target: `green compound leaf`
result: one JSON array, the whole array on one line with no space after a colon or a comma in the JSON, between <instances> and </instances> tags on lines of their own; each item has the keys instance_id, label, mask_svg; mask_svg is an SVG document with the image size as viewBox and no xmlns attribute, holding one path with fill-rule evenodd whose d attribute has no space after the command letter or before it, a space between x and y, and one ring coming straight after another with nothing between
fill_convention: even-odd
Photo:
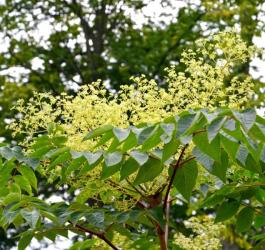
<instances>
[{"instance_id":1,"label":"green compound leaf","mask_svg":"<svg viewBox=\"0 0 265 250\"><path fill-rule=\"evenodd\" d=\"M157 128L157 126L149 126L151 127L147 127L143 129L140 133L138 137L138 144L140 145L142 144L156 132Z\"/></svg>"},{"instance_id":2,"label":"green compound leaf","mask_svg":"<svg viewBox=\"0 0 265 250\"><path fill-rule=\"evenodd\" d=\"M24 235L26 236L22 236L19 241L18 246L18 250L25 250L26 248L30 243L33 237L33 235Z\"/></svg>"},{"instance_id":3,"label":"green compound leaf","mask_svg":"<svg viewBox=\"0 0 265 250\"><path fill-rule=\"evenodd\" d=\"M21 194L19 193L10 193L3 199L2 203L7 206L8 205L12 203L17 202L21 200Z\"/></svg>"},{"instance_id":4,"label":"green compound leaf","mask_svg":"<svg viewBox=\"0 0 265 250\"><path fill-rule=\"evenodd\" d=\"M195 161L192 161L188 162L179 168L176 173L173 184L186 200L190 200L189 199L192 193L192 191L196 183L196 181L198 174L198 169L197 165Z\"/></svg>"},{"instance_id":5,"label":"green compound leaf","mask_svg":"<svg viewBox=\"0 0 265 250\"><path fill-rule=\"evenodd\" d=\"M191 125L195 123L195 120L199 118L200 117L195 115L197 114L189 114L185 115L179 118L177 125L177 135L175 136L179 137L183 135L188 129Z\"/></svg>"},{"instance_id":6,"label":"green compound leaf","mask_svg":"<svg viewBox=\"0 0 265 250\"><path fill-rule=\"evenodd\" d=\"M100 127L93 130L86 135L83 139L83 141L87 140L92 139L105 133L108 132L108 131L113 129L113 126L111 125L104 125Z\"/></svg>"},{"instance_id":7,"label":"green compound leaf","mask_svg":"<svg viewBox=\"0 0 265 250\"><path fill-rule=\"evenodd\" d=\"M130 156L136 160L140 166L141 166L147 162L149 157L148 158L148 154L146 153L140 152L135 150L130 152Z\"/></svg>"},{"instance_id":8,"label":"green compound leaf","mask_svg":"<svg viewBox=\"0 0 265 250\"><path fill-rule=\"evenodd\" d=\"M235 161L236 161L236 157L238 149L240 145L238 141L236 139L229 135L224 132L222 132L220 137L221 141L221 145L222 145L224 149L232 160Z\"/></svg>"},{"instance_id":9,"label":"green compound leaf","mask_svg":"<svg viewBox=\"0 0 265 250\"><path fill-rule=\"evenodd\" d=\"M98 163L100 161L103 154L104 153L100 150L101 151L98 151L94 153L88 152L84 152L83 155L87 160L89 165L93 165Z\"/></svg>"},{"instance_id":10,"label":"green compound leaf","mask_svg":"<svg viewBox=\"0 0 265 250\"><path fill-rule=\"evenodd\" d=\"M243 126L247 131L251 129L251 128L254 124L256 120L256 113L255 109L248 109L241 112L233 111L233 114L235 117Z\"/></svg>"},{"instance_id":11,"label":"green compound leaf","mask_svg":"<svg viewBox=\"0 0 265 250\"><path fill-rule=\"evenodd\" d=\"M138 162L134 159L130 157L129 159L128 159L122 164L120 174L120 180L124 180L125 179L130 175L138 170L139 166Z\"/></svg>"},{"instance_id":12,"label":"green compound leaf","mask_svg":"<svg viewBox=\"0 0 265 250\"><path fill-rule=\"evenodd\" d=\"M130 129L123 129L117 128L113 128L113 132L116 137L117 138L119 142L121 142L127 139L130 133Z\"/></svg>"},{"instance_id":13,"label":"green compound leaf","mask_svg":"<svg viewBox=\"0 0 265 250\"><path fill-rule=\"evenodd\" d=\"M112 152L114 153L109 153L104 155L105 162L106 166L111 167L109 166L113 166L119 164L122 160L123 155L119 152Z\"/></svg>"},{"instance_id":14,"label":"green compound leaf","mask_svg":"<svg viewBox=\"0 0 265 250\"><path fill-rule=\"evenodd\" d=\"M22 175L22 176L26 178L32 187L37 191L37 179L34 173L31 168L27 166L21 165L18 169L18 170Z\"/></svg>"},{"instance_id":15,"label":"green compound leaf","mask_svg":"<svg viewBox=\"0 0 265 250\"><path fill-rule=\"evenodd\" d=\"M45 154L49 152L52 148L50 145L47 145L43 146L39 148L31 154L31 157L41 158L41 157L45 156Z\"/></svg>"},{"instance_id":16,"label":"green compound leaf","mask_svg":"<svg viewBox=\"0 0 265 250\"><path fill-rule=\"evenodd\" d=\"M67 176L73 172L74 171L80 168L82 165L86 160L86 158L84 157L78 157L80 158L76 158L72 160L72 161L67 167L65 174Z\"/></svg>"},{"instance_id":17,"label":"green compound leaf","mask_svg":"<svg viewBox=\"0 0 265 250\"><path fill-rule=\"evenodd\" d=\"M130 132L129 136L127 138L123 143L122 147L122 151L125 152L136 146L138 143L137 136L134 134L136 133Z\"/></svg>"},{"instance_id":18,"label":"green compound leaf","mask_svg":"<svg viewBox=\"0 0 265 250\"><path fill-rule=\"evenodd\" d=\"M222 148L221 155L221 163L215 161L212 167L211 171L209 171L210 173L216 176L222 180L224 183L226 180L226 174L229 164L229 159L227 154Z\"/></svg>"},{"instance_id":19,"label":"green compound leaf","mask_svg":"<svg viewBox=\"0 0 265 250\"><path fill-rule=\"evenodd\" d=\"M251 226L254 218L254 211L253 209L249 207L245 207L238 213L236 225L236 231L239 232L244 232L248 230Z\"/></svg>"},{"instance_id":20,"label":"green compound leaf","mask_svg":"<svg viewBox=\"0 0 265 250\"><path fill-rule=\"evenodd\" d=\"M149 160L141 166L136 177L135 182L134 180L134 185L138 185L146 182L151 181L160 174L163 168L161 161L157 159L153 158L149 158Z\"/></svg>"},{"instance_id":21,"label":"green compound leaf","mask_svg":"<svg viewBox=\"0 0 265 250\"><path fill-rule=\"evenodd\" d=\"M176 128L175 123L161 123L160 126L168 137L172 137L173 134Z\"/></svg>"},{"instance_id":22,"label":"green compound leaf","mask_svg":"<svg viewBox=\"0 0 265 250\"><path fill-rule=\"evenodd\" d=\"M161 141L160 135L161 136L163 132L161 128L157 127L150 137L143 142L141 150L143 151L147 151L153 148L158 145Z\"/></svg>"},{"instance_id":23,"label":"green compound leaf","mask_svg":"<svg viewBox=\"0 0 265 250\"><path fill-rule=\"evenodd\" d=\"M174 138L172 138L170 142L164 145L164 147L162 155L162 160L163 162L167 161L170 157L175 155L178 150L179 144L180 144L178 140Z\"/></svg>"},{"instance_id":24,"label":"green compound leaf","mask_svg":"<svg viewBox=\"0 0 265 250\"><path fill-rule=\"evenodd\" d=\"M118 171L120 170L121 164L120 164L123 158L123 155L119 152L112 152L114 153L109 153L104 155L105 162L104 163L101 176L101 179L105 179L109 177Z\"/></svg>"},{"instance_id":25,"label":"green compound leaf","mask_svg":"<svg viewBox=\"0 0 265 250\"><path fill-rule=\"evenodd\" d=\"M38 221L40 215L38 210L37 209L33 209L31 210L27 208L20 210L20 213L22 216L30 226L31 228L35 228L36 225Z\"/></svg>"},{"instance_id":26,"label":"green compound leaf","mask_svg":"<svg viewBox=\"0 0 265 250\"><path fill-rule=\"evenodd\" d=\"M219 136L216 136L214 140L212 140L210 144L208 141L208 138L206 133L204 132L197 134L193 137L193 141L196 145L201 151L209 156L216 161L220 162L221 158L221 151L220 144L220 140Z\"/></svg>"},{"instance_id":27,"label":"green compound leaf","mask_svg":"<svg viewBox=\"0 0 265 250\"><path fill-rule=\"evenodd\" d=\"M221 128L225 122L226 121L226 117L220 117L218 118L213 121L212 121L207 130L208 138L210 144L215 138L219 132Z\"/></svg>"},{"instance_id":28,"label":"green compound leaf","mask_svg":"<svg viewBox=\"0 0 265 250\"><path fill-rule=\"evenodd\" d=\"M57 157L57 158L52 161L48 168L48 170L52 170L55 167L60 164L62 164L66 162L72 158L72 157L69 151L65 151L67 152L64 152Z\"/></svg>"},{"instance_id":29,"label":"green compound leaf","mask_svg":"<svg viewBox=\"0 0 265 250\"><path fill-rule=\"evenodd\" d=\"M29 195L32 195L32 191L30 183L28 180L28 179L21 175L17 175L12 178L14 179L16 184L18 184L21 189L26 191Z\"/></svg>"},{"instance_id":30,"label":"green compound leaf","mask_svg":"<svg viewBox=\"0 0 265 250\"><path fill-rule=\"evenodd\" d=\"M246 169L247 169L253 172L260 173L262 172L260 164L256 161L255 160L251 154L250 154L248 150L244 145L240 145L236 156L237 161L239 164L240 165Z\"/></svg>"},{"instance_id":31,"label":"green compound leaf","mask_svg":"<svg viewBox=\"0 0 265 250\"><path fill-rule=\"evenodd\" d=\"M216 223L224 221L230 218L234 215L235 215L239 207L240 203L236 201L226 201L224 202L223 202L219 208L218 208L215 220Z\"/></svg>"},{"instance_id":32,"label":"green compound leaf","mask_svg":"<svg viewBox=\"0 0 265 250\"><path fill-rule=\"evenodd\" d=\"M192 152L193 156L195 156L198 162L203 166L210 172L214 171L213 170L213 168L214 160L206 154L201 151L198 147L195 147Z\"/></svg>"}]
</instances>

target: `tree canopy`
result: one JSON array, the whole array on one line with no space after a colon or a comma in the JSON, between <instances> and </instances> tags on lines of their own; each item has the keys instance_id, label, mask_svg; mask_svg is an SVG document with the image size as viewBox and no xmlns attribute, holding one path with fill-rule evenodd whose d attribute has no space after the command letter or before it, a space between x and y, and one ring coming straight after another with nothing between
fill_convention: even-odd
<instances>
[{"instance_id":1,"label":"tree canopy","mask_svg":"<svg viewBox=\"0 0 265 250\"><path fill-rule=\"evenodd\" d=\"M199 3L192 1L69 0L61 1L49 1L7 0L0 4L0 38L3 43L0 56L1 87L0 92L0 137L8 143L1 145L0 152L2 158L0 179L5 186L0 193L1 212L0 223L6 233L0 232L0 249L11 248L16 242L6 238L20 233L19 249L24 249L33 238L40 240L44 238L54 241L58 235L66 236L66 232L75 232L72 249L87 249L108 248L109 244L126 249L140 249L157 248L188 249L192 245L197 249L217 249L231 241L246 250L255 243L257 248L263 249L264 212L262 205L264 201L263 164L264 122L262 117L256 115L253 107L263 106L264 93L260 79L253 79L250 73L252 59L261 55L261 51L253 46L253 39L264 31L263 1L241 0L216 1L204 0ZM146 10L155 3L162 9L157 16L148 16ZM52 204L45 199L53 194L61 195L64 202ZM145 19L141 26L138 21L139 16Z\"/></svg>"},{"instance_id":2,"label":"tree canopy","mask_svg":"<svg viewBox=\"0 0 265 250\"><path fill-rule=\"evenodd\" d=\"M144 74L149 77L161 80L165 74L163 69L173 63L177 71L183 70L183 66L180 61L182 51L187 48L192 48L196 39L207 36L211 31L221 31L228 27L240 26L242 39L251 46L253 37L260 34L264 29L264 23L262 19L262 1L243 0L239 1L231 0L218 3L210 0L202 1L200 5L187 1L183 2L179 10L175 6L175 11L167 12L168 7L173 8L175 3L171 1L160 1L161 11L161 16L168 16L168 21L155 22L151 17L147 17L142 27L137 26L136 17L127 13L144 14L144 9L151 1L127 1L121 0L87 1L51 1L5 0L6 4L0 5L0 28L4 46L0 56L0 70L3 76L1 86L5 90L1 93L7 101L2 103L2 128L6 123L6 119L13 119L14 113L9 110L18 97L25 97L18 88L18 92L12 87L14 83L24 87L22 91L30 99L33 90L37 91L50 91L57 94L68 88L76 88L81 85L87 84L98 79L108 80L111 86L116 89L129 81L130 76ZM235 74L244 79L249 72L249 60L235 69ZM254 102L259 106L263 98L263 92L260 92L261 83L256 82L256 92L260 98ZM11 140L10 134L3 128L1 133L6 139ZM9 95L10 91L14 91L16 97ZM21 72L14 74L14 70Z\"/></svg>"},{"instance_id":3,"label":"tree canopy","mask_svg":"<svg viewBox=\"0 0 265 250\"><path fill-rule=\"evenodd\" d=\"M55 241L58 234L67 237L69 232L75 233L77 238L71 249L98 249L96 247L118 249L191 249L222 249L222 235L233 235L241 240L239 246L247 248L255 244L257 249L263 249L265 240L263 230L265 217L263 205L264 199L264 167L265 119L257 115L250 102L254 94L254 84L250 77L242 81L234 73L234 68L250 59L258 51L254 46L248 46L237 33L226 31L211 36L206 39L199 39L196 43L196 49L183 51L181 61L185 66L185 72L176 72L174 66L167 69L167 89L163 88L154 80L148 80L143 76L134 78L135 85L123 85L120 91L115 91L98 81L83 87L79 94L72 96L65 93L55 97L47 93L36 94L29 102L20 101L16 108L20 115L10 126L15 135L24 134L24 140L19 142L20 146L11 147L4 144L0 149L2 158L1 177L3 188L1 192L1 227L6 230L13 227L22 230L18 246L21 250L28 246L33 238L40 240L45 238ZM50 202L40 199L38 182L39 176L59 190L63 188L71 198L62 202Z\"/></svg>"}]
</instances>

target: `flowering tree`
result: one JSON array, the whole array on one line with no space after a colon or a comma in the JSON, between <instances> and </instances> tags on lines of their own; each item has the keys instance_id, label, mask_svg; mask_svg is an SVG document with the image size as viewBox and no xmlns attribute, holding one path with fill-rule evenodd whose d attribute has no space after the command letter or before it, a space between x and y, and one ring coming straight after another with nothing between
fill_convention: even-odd
<instances>
[{"instance_id":1,"label":"flowering tree","mask_svg":"<svg viewBox=\"0 0 265 250\"><path fill-rule=\"evenodd\" d=\"M2 189L0 194L2 207L1 226L6 229L11 225L29 227L20 236L19 249L23 249L35 238L41 241L44 237L54 241L57 235L67 236L70 230L84 239L74 244L71 249L95 249L99 247L109 249L221 249L221 234L227 231L232 222L238 234L247 232L262 250L265 237L261 230L265 222L264 208L265 119L257 115L255 111L248 107L248 101L253 95L252 84L249 78L240 81L235 77L230 76L231 68L248 59L254 52L255 48L249 48L234 33L224 32L213 36L211 39L198 41L198 50L184 52L182 61L186 67L185 73L176 73L172 68L168 68L168 89L161 89L154 80L149 81L142 77L132 79L136 83L125 87L118 93L107 89L98 82L83 88L76 97L63 96L55 97L48 94L40 94L25 105L21 102L17 108L22 118L10 126L15 133L26 133L27 139L22 144L24 151L19 147L0 147L0 153L2 157L1 176ZM57 187L66 186L75 199L70 202L47 203L39 198L36 174L40 174L50 182L56 183ZM228 88L223 87L226 82L230 83ZM230 220L226 227L222 222Z\"/></svg>"}]
</instances>

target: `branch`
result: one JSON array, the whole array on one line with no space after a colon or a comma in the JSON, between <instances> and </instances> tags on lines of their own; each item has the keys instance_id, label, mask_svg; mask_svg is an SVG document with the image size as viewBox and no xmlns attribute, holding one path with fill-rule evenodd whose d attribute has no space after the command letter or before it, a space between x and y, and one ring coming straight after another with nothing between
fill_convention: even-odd
<instances>
[{"instance_id":1,"label":"branch","mask_svg":"<svg viewBox=\"0 0 265 250\"><path fill-rule=\"evenodd\" d=\"M192 133L193 135L193 136L198 134L201 133L206 132L206 129L201 129L199 130L198 130Z\"/></svg>"},{"instance_id":2,"label":"branch","mask_svg":"<svg viewBox=\"0 0 265 250\"><path fill-rule=\"evenodd\" d=\"M120 249L116 247L111 241L107 239L104 233L96 232L88 228L82 226L78 224L74 225L71 221L67 221L73 226L80 231L88 233L97 237L104 241L105 243L109 245L112 249L117 250L118 250Z\"/></svg>"},{"instance_id":3,"label":"branch","mask_svg":"<svg viewBox=\"0 0 265 250\"><path fill-rule=\"evenodd\" d=\"M171 188L173 184L174 179L176 175L177 170L180 166L181 164L181 160L184 154L186 149L188 146L188 144L186 144L183 148L178 159L173 171L170 181L167 188L166 193L164 200L163 207L163 211L165 212L167 205L169 195Z\"/></svg>"},{"instance_id":4,"label":"branch","mask_svg":"<svg viewBox=\"0 0 265 250\"><path fill-rule=\"evenodd\" d=\"M196 157L193 156L183 161L179 164L179 168L180 167L187 163L188 162L189 162L195 159Z\"/></svg>"}]
</instances>

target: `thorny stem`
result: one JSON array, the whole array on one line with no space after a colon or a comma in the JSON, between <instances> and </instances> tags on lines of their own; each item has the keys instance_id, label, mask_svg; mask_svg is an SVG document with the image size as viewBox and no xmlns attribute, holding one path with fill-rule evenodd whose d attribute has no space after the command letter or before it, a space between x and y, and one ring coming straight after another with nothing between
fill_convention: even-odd
<instances>
[{"instance_id":1,"label":"thorny stem","mask_svg":"<svg viewBox=\"0 0 265 250\"><path fill-rule=\"evenodd\" d=\"M82 226L78 224L74 225L71 221L67 221L73 226L80 231L88 233L97 237L102 240L107 244L113 249L115 250L119 250L119 248L118 248L108 239L107 238L104 233L96 232L88 228Z\"/></svg>"}]
</instances>

